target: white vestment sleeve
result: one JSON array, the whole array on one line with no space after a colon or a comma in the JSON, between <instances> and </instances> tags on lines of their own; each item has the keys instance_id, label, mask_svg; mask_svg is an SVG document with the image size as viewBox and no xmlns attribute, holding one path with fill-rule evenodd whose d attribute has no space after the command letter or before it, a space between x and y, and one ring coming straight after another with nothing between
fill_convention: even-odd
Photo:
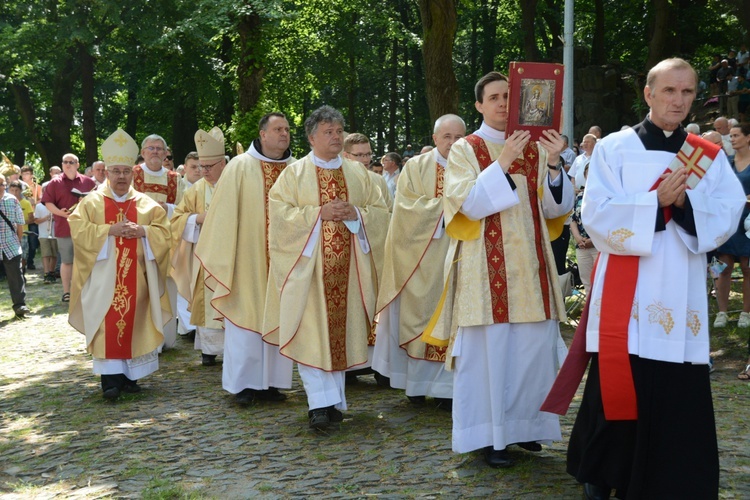
<instances>
[{"instance_id":1,"label":"white vestment sleeve","mask_svg":"<svg viewBox=\"0 0 750 500\"><path fill-rule=\"evenodd\" d=\"M187 222L183 231L182 235L182 239L189 243L197 243L200 233L200 227L196 222L197 214L193 214L188 217Z\"/></svg>"},{"instance_id":2,"label":"white vestment sleeve","mask_svg":"<svg viewBox=\"0 0 750 500\"><path fill-rule=\"evenodd\" d=\"M572 210L575 200L572 183L562 171L555 180L550 180L549 176L543 187L542 208L544 217L548 219L552 219L566 214ZM560 204L556 201L550 189L550 186L559 186L562 182L562 198Z\"/></svg>"},{"instance_id":3,"label":"white vestment sleeve","mask_svg":"<svg viewBox=\"0 0 750 500\"><path fill-rule=\"evenodd\" d=\"M367 241L366 233L364 229L364 224L362 223L361 214L359 208L355 207L356 212L358 217L356 221L344 221L345 224L350 231L351 232L356 235L362 250L364 254L368 254L370 251L370 247L368 239Z\"/></svg>"},{"instance_id":4,"label":"white vestment sleeve","mask_svg":"<svg viewBox=\"0 0 750 500\"><path fill-rule=\"evenodd\" d=\"M165 204L167 208L167 215L168 219L171 219L176 206L175 204L165 203Z\"/></svg>"},{"instance_id":5,"label":"white vestment sleeve","mask_svg":"<svg viewBox=\"0 0 750 500\"><path fill-rule=\"evenodd\" d=\"M695 188L686 191L692 207L697 237L686 232L681 226L677 225L678 234L683 242L690 251L695 254L704 253L713 250L731 237L737 230L743 209L747 201L741 184L734 173L724 153L720 151L704 177Z\"/></svg>"},{"instance_id":6,"label":"white vestment sleeve","mask_svg":"<svg viewBox=\"0 0 750 500\"><path fill-rule=\"evenodd\" d=\"M314 228L304 249L303 248L302 256L310 258L318 241L322 223L322 219L319 217Z\"/></svg>"},{"instance_id":7,"label":"white vestment sleeve","mask_svg":"<svg viewBox=\"0 0 750 500\"><path fill-rule=\"evenodd\" d=\"M496 160L486 168L480 172L475 183L461 207L460 211L470 219L479 220L491 215L502 211L519 203L518 195L509 183L505 173Z\"/></svg>"},{"instance_id":8,"label":"white vestment sleeve","mask_svg":"<svg viewBox=\"0 0 750 500\"><path fill-rule=\"evenodd\" d=\"M644 256L651 255L654 237L658 203L656 191L648 191L647 185L657 178L663 171L668 161L655 162L646 173L646 166L639 168L639 156L644 162L650 156L669 153L657 152L646 152L637 136L631 139L642 151L640 155L631 149L626 150L629 154L625 155L615 147L595 147L591 158L588 177L582 203L582 222L594 245L601 252L619 255L633 255ZM629 178L640 178L642 182L638 184ZM633 189L626 189L625 184L633 184Z\"/></svg>"},{"instance_id":9,"label":"white vestment sleeve","mask_svg":"<svg viewBox=\"0 0 750 500\"><path fill-rule=\"evenodd\" d=\"M112 236L108 236L103 245L98 255L97 256L96 261L99 261L104 260L108 258L108 254L109 242L111 238L115 238Z\"/></svg>"},{"instance_id":10,"label":"white vestment sleeve","mask_svg":"<svg viewBox=\"0 0 750 500\"><path fill-rule=\"evenodd\" d=\"M146 260L155 260L155 257L153 252L148 241L148 237L143 237L142 240L143 247Z\"/></svg>"}]
</instances>

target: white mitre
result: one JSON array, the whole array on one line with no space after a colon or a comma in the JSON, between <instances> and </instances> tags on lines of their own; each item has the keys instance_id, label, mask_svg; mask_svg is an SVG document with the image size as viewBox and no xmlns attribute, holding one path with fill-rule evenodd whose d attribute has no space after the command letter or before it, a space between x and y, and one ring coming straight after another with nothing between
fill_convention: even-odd
<instances>
[{"instance_id":1,"label":"white mitre","mask_svg":"<svg viewBox=\"0 0 750 500\"><path fill-rule=\"evenodd\" d=\"M208 132L201 130L196 131L194 139L196 147L200 160L211 162L215 162L225 158L225 141L223 133L218 127L214 127Z\"/></svg>"},{"instance_id":2,"label":"white mitre","mask_svg":"<svg viewBox=\"0 0 750 500\"><path fill-rule=\"evenodd\" d=\"M118 165L128 166L132 167L135 163L139 153L139 148L135 141L128 133L119 128L103 142L101 146L102 157L107 167Z\"/></svg>"}]
</instances>

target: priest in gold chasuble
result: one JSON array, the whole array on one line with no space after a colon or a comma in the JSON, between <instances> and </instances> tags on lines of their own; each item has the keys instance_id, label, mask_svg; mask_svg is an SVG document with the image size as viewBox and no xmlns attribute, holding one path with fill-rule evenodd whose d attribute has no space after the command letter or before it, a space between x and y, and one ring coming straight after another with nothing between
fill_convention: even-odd
<instances>
[{"instance_id":1,"label":"priest in gold chasuble","mask_svg":"<svg viewBox=\"0 0 750 500\"><path fill-rule=\"evenodd\" d=\"M439 301L443 287L443 268L450 238L444 233L443 202L444 174L452 144L465 135L466 127L461 117L451 114L440 117L435 123L433 138L437 148L409 160L404 167L397 184L395 205L385 247L385 262L378 300L379 317L373 366L376 371L390 378L391 387L405 389L407 395L414 403L423 403L425 396L435 397L439 408L450 410L453 388L453 373L445 369L447 346L433 346L422 341L421 337Z\"/></svg>"},{"instance_id":2,"label":"priest in gold chasuble","mask_svg":"<svg viewBox=\"0 0 750 500\"><path fill-rule=\"evenodd\" d=\"M141 390L136 381L158 369L158 349L163 341L163 327L172 317L165 286L171 238L166 212L155 202L132 188L133 164L138 152L137 145L127 133L119 129L102 144L102 155L108 171L108 183L84 198L69 219L75 252L69 319L70 324L86 336L88 352L93 356L94 373L101 375L103 394L106 399L116 399L123 392L136 392Z\"/></svg>"},{"instance_id":3,"label":"priest in gold chasuble","mask_svg":"<svg viewBox=\"0 0 750 500\"><path fill-rule=\"evenodd\" d=\"M196 325L195 349L202 351L202 365L207 366L215 365L217 355L223 354L224 344L224 330L221 321L214 320L214 311L206 297L210 298L211 290L206 287L202 268L194 253L195 246L199 239L216 186L226 164L225 155L224 135L217 126L209 132L198 130L195 135L195 144L198 152L200 165L205 175L186 191L181 202L177 206L170 221L171 225L174 249L171 274L176 284L179 296L186 298L190 305L190 324Z\"/></svg>"},{"instance_id":4,"label":"priest in gold chasuble","mask_svg":"<svg viewBox=\"0 0 750 500\"><path fill-rule=\"evenodd\" d=\"M269 230L270 269L264 326L264 341L280 346L281 354L297 362L308 399L310 426L320 430L342 418L341 409L347 409L344 388L344 370L367 363L367 341L375 313L377 290L376 260L381 259L389 214L378 189L362 166L339 156L343 145L344 118L339 111L325 105L312 113L304 124L312 152L283 171L269 194L270 225Z\"/></svg>"},{"instance_id":5,"label":"priest in gold chasuble","mask_svg":"<svg viewBox=\"0 0 750 500\"><path fill-rule=\"evenodd\" d=\"M462 453L484 448L486 462L492 467L509 467L514 463L506 447L516 444L527 450L538 451L542 444L561 439L558 417L538 411L556 375L559 364L559 321L565 320L565 309L558 282L547 222L567 214L573 206L572 184L559 170L559 154L565 143L555 130L544 131L538 143L530 140L529 131L517 131L508 137L504 133L508 115L508 84L505 75L492 71L477 82L475 107L484 116L480 129L453 144L448 161L443 196L446 230L451 239L444 270L445 295L439 304L436 323L425 339L438 345L449 345L448 364L454 368L453 433L453 450Z\"/></svg>"},{"instance_id":6,"label":"priest in gold chasuble","mask_svg":"<svg viewBox=\"0 0 750 500\"><path fill-rule=\"evenodd\" d=\"M289 149L290 141L289 123L283 113L273 112L263 116L259 122L259 137L254 140L246 152L233 158L225 168L214 192L209 210L194 252L203 267L205 284L213 292L207 298L213 311L211 319L223 319L225 331L222 373L222 388L235 396L236 403L245 405L257 400L283 401L286 397L278 388L292 388L293 362L280 354L277 346L264 343L262 338L268 267L268 231L269 217L267 209L268 193L280 174L293 160Z\"/></svg>"}]
</instances>

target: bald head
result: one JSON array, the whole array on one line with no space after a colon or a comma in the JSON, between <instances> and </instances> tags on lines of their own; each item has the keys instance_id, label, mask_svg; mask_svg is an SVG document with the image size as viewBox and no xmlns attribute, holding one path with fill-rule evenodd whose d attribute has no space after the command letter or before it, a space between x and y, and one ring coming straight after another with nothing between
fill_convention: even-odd
<instances>
[{"instance_id":1,"label":"bald head","mask_svg":"<svg viewBox=\"0 0 750 500\"><path fill-rule=\"evenodd\" d=\"M466 128L464 121L459 116L452 114L446 114L437 119L434 126L433 141L442 157L447 158L451 147L457 140L465 136Z\"/></svg>"},{"instance_id":2,"label":"bald head","mask_svg":"<svg viewBox=\"0 0 750 500\"><path fill-rule=\"evenodd\" d=\"M723 117L717 117L714 122L714 129L718 132L723 136L729 134L730 128L729 122L727 118Z\"/></svg>"},{"instance_id":3,"label":"bald head","mask_svg":"<svg viewBox=\"0 0 750 500\"><path fill-rule=\"evenodd\" d=\"M703 134L702 137L708 141L716 145L723 146L723 143L721 135L716 131L710 131Z\"/></svg>"}]
</instances>

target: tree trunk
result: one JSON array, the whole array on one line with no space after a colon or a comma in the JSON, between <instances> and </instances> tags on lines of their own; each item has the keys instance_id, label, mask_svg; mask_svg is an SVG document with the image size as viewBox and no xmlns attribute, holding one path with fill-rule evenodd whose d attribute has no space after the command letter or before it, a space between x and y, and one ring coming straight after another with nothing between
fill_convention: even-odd
<instances>
[{"instance_id":1,"label":"tree trunk","mask_svg":"<svg viewBox=\"0 0 750 500\"><path fill-rule=\"evenodd\" d=\"M446 113L457 113L459 96L457 79L453 69L453 46L457 25L457 0L419 0L419 5L423 28L423 56L425 65L426 93L431 123Z\"/></svg>"},{"instance_id":2,"label":"tree trunk","mask_svg":"<svg viewBox=\"0 0 750 500\"><path fill-rule=\"evenodd\" d=\"M347 130L351 132L358 132L358 127L356 117L356 110L358 109L357 96L357 90L358 86L357 81L357 62L355 54L350 54L348 62L348 72L347 79L348 83L347 100L348 111L347 112Z\"/></svg>"},{"instance_id":3,"label":"tree trunk","mask_svg":"<svg viewBox=\"0 0 750 500\"><path fill-rule=\"evenodd\" d=\"M668 56L668 49L673 33L673 29L677 22L677 16L675 12L674 16L670 4L670 0L652 0L653 10L653 19L649 44L648 57L646 63L646 68L647 71L663 59Z\"/></svg>"},{"instance_id":4,"label":"tree trunk","mask_svg":"<svg viewBox=\"0 0 750 500\"><path fill-rule=\"evenodd\" d=\"M605 25L604 0L595 0L595 28L593 42L593 59L591 63L601 65L606 64L605 31Z\"/></svg>"},{"instance_id":5,"label":"tree trunk","mask_svg":"<svg viewBox=\"0 0 750 500\"><path fill-rule=\"evenodd\" d=\"M523 34L523 51L526 61L536 61L538 57L538 53L535 34L535 27L536 9L538 0L520 0L521 12L522 16L521 23L521 30Z\"/></svg>"},{"instance_id":6,"label":"tree trunk","mask_svg":"<svg viewBox=\"0 0 750 500\"><path fill-rule=\"evenodd\" d=\"M262 82L265 71L262 60L262 32L261 28L262 22L261 17L256 13L251 11L251 13L240 18L237 29L239 34L239 61L237 69L239 84L239 113L248 113L254 108L259 99Z\"/></svg>"},{"instance_id":7,"label":"tree trunk","mask_svg":"<svg viewBox=\"0 0 750 500\"><path fill-rule=\"evenodd\" d=\"M83 139L85 148L85 160L81 162L89 166L99 159L98 152L98 145L96 123L95 80L95 58L91 55L86 46L81 45L79 48L81 69L81 98Z\"/></svg>"},{"instance_id":8,"label":"tree trunk","mask_svg":"<svg viewBox=\"0 0 750 500\"><path fill-rule=\"evenodd\" d=\"M482 74L477 76L477 80L483 75L495 70L495 65L494 58L496 54L497 15L498 0L482 0L482 12L484 13L482 25L481 50L481 60Z\"/></svg>"},{"instance_id":9,"label":"tree trunk","mask_svg":"<svg viewBox=\"0 0 750 500\"><path fill-rule=\"evenodd\" d=\"M137 74L132 74L128 79L127 114L125 131L137 141L136 134L139 115L138 106L138 78Z\"/></svg>"},{"instance_id":10,"label":"tree trunk","mask_svg":"<svg viewBox=\"0 0 750 500\"><path fill-rule=\"evenodd\" d=\"M545 11L544 19L548 27L550 39L549 48L547 55L549 56L554 49L563 45L562 36L563 38L563 27L561 24L564 18L564 14L560 8L560 3L553 0L546 0L547 8Z\"/></svg>"},{"instance_id":11,"label":"tree trunk","mask_svg":"<svg viewBox=\"0 0 750 500\"><path fill-rule=\"evenodd\" d=\"M173 158L173 163L175 167L182 163L187 153L195 150L194 136L199 127L196 110L195 101L184 95L184 98L179 100L175 103L172 127L172 141L170 146L172 150ZM232 143L226 144L231 147Z\"/></svg>"}]
</instances>

